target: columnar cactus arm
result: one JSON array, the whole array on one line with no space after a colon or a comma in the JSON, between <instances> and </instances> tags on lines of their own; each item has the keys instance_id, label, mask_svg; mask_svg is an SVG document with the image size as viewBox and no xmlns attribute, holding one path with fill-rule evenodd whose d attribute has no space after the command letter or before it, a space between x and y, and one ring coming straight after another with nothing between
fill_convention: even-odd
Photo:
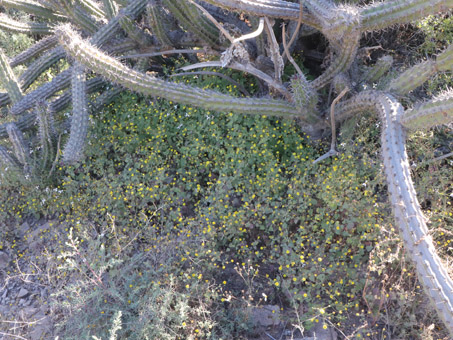
<instances>
[{"instance_id":1,"label":"columnar cactus arm","mask_svg":"<svg viewBox=\"0 0 453 340\"><path fill-rule=\"evenodd\" d=\"M401 119L402 125L408 129L428 129L435 126L453 122L453 91L451 88L450 90L429 101L422 104L411 110L406 111Z\"/></svg>"},{"instance_id":2,"label":"columnar cactus arm","mask_svg":"<svg viewBox=\"0 0 453 340\"><path fill-rule=\"evenodd\" d=\"M346 34L345 34L342 40L342 44L343 48L337 51L338 55L324 72L324 73L313 81L312 85L315 89L319 89L325 86L332 81L332 80L336 75L341 73L347 71L353 62L356 56L359 45L360 33L354 30Z\"/></svg>"},{"instance_id":3,"label":"columnar cactus arm","mask_svg":"<svg viewBox=\"0 0 453 340\"><path fill-rule=\"evenodd\" d=\"M178 20L182 27L190 31L212 46L218 45L219 32L217 28L203 16L197 8L192 4L186 3L186 0L162 0L162 4L171 11L172 15Z\"/></svg>"},{"instance_id":4,"label":"columnar cactus arm","mask_svg":"<svg viewBox=\"0 0 453 340\"><path fill-rule=\"evenodd\" d=\"M411 178L411 171L405 149L405 135L400 121L404 111L401 105L390 96L380 96L378 107L383 125L382 130L382 152L384 160L385 171L395 217L399 227L408 254L415 263L418 275L433 306L444 323L451 336L453 336L453 282L437 254L432 237L429 233L416 194Z\"/></svg>"},{"instance_id":5,"label":"columnar cactus arm","mask_svg":"<svg viewBox=\"0 0 453 340\"><path fill-rule=\"evenodd\" d=\"M4 6L6 8L13 8L27 13L33 15L47 19L57 21L67 21L66 17L57 13L46 7L34 1L28 0L0 0L0 6Z\"/></svg>"},{"instance_id":6,"label":"columnar cactus arm","mask_svg":"<svg viewBox=\"0 0 453 340\"><path fill-rule=\"evenodd\" d=\"M453 0L387 0L389 1L377 2L366 6L361 10L362 24L362 32L383 29L393 25L406 23L440 12L444 12L452 8L453 8Z\"/></svg>"},{"instance_id":7,"label":"columnar cactus arm","mask_svg":"<svg viewBox=\"0 0 453 340\"><path fill-rule=\"evenodd\" d=\"M376 64L371 67L368 68L366 74L365 72L362 76L362 81L371 83L376 82L385 74L389 71L393 64L393 59L390 55L385 55L377 60Z\"/></svg>"},{"instance_id":8,"label":"columnar cactus arm","mask_svg":"<svg viewBox=\"0 0 453 340\"><path fill-rule=\"evenodd\" d=\"M105 13L99 6L96 2L89 0L77 0L78 3L90 14L97 17L102 18L106 18L106 14Z\"/></svg>"},{"instance_id":9,"label":"columnar cactus arm","mask_svg":"<svg viewBox=\"0 0 453 340\"><path fill-rule=\"evenodd\" d=\"M103 0L104 10L105 14L108 19L112 19L114 17L118 14L118 7L114 0Z\"/></svg>"},{"instance_id":10,"label":"columnar cactus arm","mask_svg":"<svg viewBox=\"0 0 453 340\"><path fill-rule=\"evenodd\" d=\"M0 82L7 92L8 92L10 100L14 103L18 102L23 96L21 89L17 80L11 68L7 58L2 49L0 49Z\"/></svg>"},{"instance_id":11,"label":"columnar cactus arm","mask_svg":"<svg viewBox=\"0 0 453 340\"><path fill-rule=\"evenodd\" d=\"M143 30L141 30L131 18L125 15L120 15L119 20L120 25L122 29L126 32L127 36L136 42L137 42L138 45L143 46L149 46L151 43L151 37L146 35Z\"/></svg>"},{"instance_id":12,"label":"columnar cactus arm","mask_svg":"<svg viewBox=\"0 0 453 340\"><path fill-rule=\"evenodd\" d=\"M27 62L38 55L48 50L56 45L58 41L57 37L54 35L52 35L47 37L40 40L27 49L10 60L11 67L15 67L19 65L23 64Z\"/></svg>"},{"instance_id":13,"label":"columnar cactus arm","mask_svg":"<svg viewBox=\"0 0 453 340\"><path fill-rule=\"evenodd\" d=\"M15 123L6 123L6 130L10 141L13 146L14 153L21 164L26 168L27 168L30 163L29 160L30 152L29 148L24 139L21 131Z\"/></svg>"},{"instance_id":14,"label":"columnar cactus arm","mask_svg":"<svg viewBox=\"0 0 453 340\"><path fill-rule=\"evenodd\" d=\"M392 81L389 85L388 90L398 95L402 95L406 94L420 86L432 76L438 72L453 70L453 45L450 45L447 49L437 56L436 60L428 60L415 65L404 72Z\"/></svg>"},{"instance_id":15,"label":"columnar cactus arm","mask_svg":"<svg viewBox=\"0 0 453 340\"><path fill-rule=\"evenodd\" d=\"M411 178L410 168L405 148L405 136L401 120L404 116L404 111L400 103L390 95L375 91L366 91L358 94L341 105L338 115L343 118L351 114L371 110L378 113L382 122L382 155L384 159L385 171L395 217L408 254L415 263L418 275L434 307L445 324L451 335L453 336L453 282L446 271L435 249L432 238L429 234L415 191Z\"/></svg>"},{"instance_id":16,"label":"columnar cactus arm","mask_svg":"<svg viewBox=\"0 0 453 340\"><path fill-rule=\"evenodd\" d=\"M167 47L173 47L174 45L169 36L166 28L164 24L165 20L165 17L160 6L158 6L154 0L151 0L147 6L147 20L153 34L157 39L162 46Z\"/></svg>"},{"instance_id":17,"label":"columnar cactus arm","mask_svg":"<svg viewBox=\"0 0 453 340\"><path fill-rule=\"evenodd\" d=\"M254 16L262 17L265 16L272 18L278 18L298 21L300 14L299 4L281 0L207 0L203 0L206 2L228 10L232 10L240 12L245 12ZM302 22L319 30L321 29L321 26L317 19L308 11L304 9L302 18Z\"/></svg>"},{"instance_id":18,"label":"columnar cactus arm","mask_svg":"<svg viewBox=\"0 0 453 340\"><path fill-rule=\"evenodd\" d=\"M294 106L283 101L263 98L251 99L236 98L213 91L204 90L181 84L176 84L155 78L128 68L116 60L106 55L91 45L85 42L75 33L67 27L62 27L58 31L61 43L70 55L88 68L97 73L102 75L111 81L122 85L132 90L142 93L146 95L157 96L177 102L213 110L226 112L231 111L239 113L271 115L290 116L300 116L300 112Z\"/></svg>"},{"instance_id":19,"label":"columnar cactus arm","mask_svg":"<svg viewBox=\"0 0 453 340\"><path fill-rule=\"evenodd\" d=\"M52 29L49 25L45 23L31 22L20 22L10 18L4 14L0 14L0 28L4 30L13 32L17 33L21 33L31 35L48 35L52 34Z\"/></svg>"},{"instance_id":20,"label":"columnar cactus arm","mask_svg":"<svg viewBox=\"0 0 453 340\"><path fill-rule=\"evenodd\" d=\"M65 51L59 46L44 54L30 64L26 71L19 77L19 81L21 85L22 90L26 90L45 70L49 68L61 59L65 57Z\"/></svg>"},{"instance_id":21,"label":"columnar cactus arm","mask_svg":"<svg viewBox=\"0 0 453 340\"><path fill-rule=\"evenodd\" d=\"M63 161L70 164L79 161L83 154L83 150L87 136L89 121L89 117L87 105L86 90L86 83L85 72L83 66L77 63L72 70L71 82L72 88L72 96L73 110L72 114L70 135L63 152Z\"/></svg>"},{"instance_id":22,"label":"columnar cactus arm","mask_svg":"<svg viewBox=\"0 0 453 340\"><path fill-rule=\"evenodd\" d=\"M4 167L6 171L6 169L16 172L20 171L21 166L18 160L12 154L7 148L2 145L0 145L0 165Z\"/></svg>"},{"instance_id":23,"label":"columnar cactus arm","mask_svg":"<svg viewBox=\"0 0 453 340\"><path fill-rule=\"evenodd\" d=\"M53 112L48 103L44 101L40 101L36 106L36 110L38 126L38 135L41 147L41 158L40 166L41 170L47 169L54 160L56 155L55 143L56 135L53 124Z\"/></svg>"},{"instance_id":24,"label":"columnar cactus arm","mask_svg":"<svg viewBox=\"0 0 453 340\"><path fill-rule=\"evenodd\" d=\"M69 86L70 84L70 75L72 71L70 67L70 69L64 71L59 74L50 81L39 87L35 90L27 94L19 101L13 105L10 109L10 113L14 115L19 115L32 108L33 108L37 101L41 100L45 100L51 97L55 93Z\"/></svg>"},{"instance_id":25,"label":"columnar cactus arm","mask_svg":"<svg viewBox=\"0 0 453 340\"><path fill-rule=\"evenodd\" d=\"M70 0L61 0L56 3L59 7L61 12L67 14L71 21L76 24L81 28L88 32L92 33L96 32L98 28L95 21L91 16L86 13L82 7Z\"/></svg>"}]
</instances>

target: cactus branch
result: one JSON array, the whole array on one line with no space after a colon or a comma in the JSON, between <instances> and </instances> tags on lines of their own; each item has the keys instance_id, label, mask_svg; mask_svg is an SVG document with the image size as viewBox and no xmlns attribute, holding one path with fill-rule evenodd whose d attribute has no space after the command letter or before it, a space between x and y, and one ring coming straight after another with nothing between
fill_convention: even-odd
<instances>
[{"instance_id":1,"label":"cactus branch","mask_svg":"<svg viewBox=\"0 0 453 340\"><path fill-rule=\"evenodd\" d=\"M7 58L2 49L0 49L0 82L7 91L12 102L15 103L21 99L23 95L21 89L11 68Z\"/></svg>"}]
</instances>

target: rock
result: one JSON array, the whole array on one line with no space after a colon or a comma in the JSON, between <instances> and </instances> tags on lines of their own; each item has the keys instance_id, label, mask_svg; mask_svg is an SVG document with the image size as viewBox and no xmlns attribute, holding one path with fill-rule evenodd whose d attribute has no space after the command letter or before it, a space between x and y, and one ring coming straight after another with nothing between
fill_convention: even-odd
<instances>
[{"instance_id":1,"label":"rock","mask_svg":"<svg viewBox=\"0 0 453 340\"><path fill-rule=\"evenodd\" d=\"M50 318L45 316L46 315L39 314L34 317L36 320L40 320L38 324L36 324L32 331L29 334L29 339L32 340L50 339L50 336L52 332L52 324Z\"/></svg>"},{"instance_id":2,"label":"rock","mask_svg":"<svg viewBox=\"0 0 453 340\"><path fill-rule=\"evenodd\" d=\"M0 269L4 269L7 268L10 262L10 258L6 252L0 251Z\"/></svg>"},{"instance_id":3,"label":"rock","mask_svg":"<svg viewBox=\"0 0 453 340\"><path fill-rule=\"evenodd\" d=\"M334 329L328 326L325 330L324 327L325 323L319 322L310 330L309 335L313 337L313 340L337 340L338 336Z\"/></svg>"},{"instance_id":4,"label":"rock","mask_svg":"<svg viewBox=\"0 0 453 340\"><path fill-rule=\"evenodd\" d=\"M28 296L29 292L27 289L23 288L21 288L17 296L19 298L26 298L24 297Z\"/></svg>"},{"instance_id":5,"label":"rock","mask_svg":"<svg viewBox=\"0 0 453 340\"><path fill-rule=\"evenodd\" d=\"M252 321L255 326L268 327L277 326L280 322L280 310L278 306L274 305L266 305L259 307L253 308L251 312Z\"/></svg>"},{"instance_id":6,"label":"rock","mask_svg":"<svg viewBox=\"0 0 453 340\"><path fill-rule=\"evenodd\" d=\"M8 289L6 287L3 292L1 297L3 301L5 299L8 293Z\"/></svg>"}]
</instances>

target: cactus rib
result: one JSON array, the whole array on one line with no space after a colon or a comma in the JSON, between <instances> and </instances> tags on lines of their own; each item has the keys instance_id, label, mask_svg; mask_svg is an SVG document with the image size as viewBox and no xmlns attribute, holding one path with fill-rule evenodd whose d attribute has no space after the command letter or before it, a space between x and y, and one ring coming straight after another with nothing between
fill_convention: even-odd
<instances>
[{"instance_id":1,"label":"cactus rib","mask_svg":"<svg viewBox=\"0 0 453 340\"><path fill-rule=\"evenodd\" d=\"M28 145L26 144L21 131L14 122L6 124L6 130L10 141L13 146L14 153L19 162L26 167L29 165L29 157L30 153Z\"/></svg>"},{"instance_id":2,"label":"cactus rib","mask_svg":"<svg viewBox=\"0 0 453 340\"><path fill-rule=\"evenodd\" d=\"M174 45L169 36L166 29L163 24L165 17L163 16L162 9L156 4L154 0L151 0L147 6L147 14L148 22L151 27L151 31L157 38L161 45L165 47L173 47Z\"/></svg>"}]
</instances>

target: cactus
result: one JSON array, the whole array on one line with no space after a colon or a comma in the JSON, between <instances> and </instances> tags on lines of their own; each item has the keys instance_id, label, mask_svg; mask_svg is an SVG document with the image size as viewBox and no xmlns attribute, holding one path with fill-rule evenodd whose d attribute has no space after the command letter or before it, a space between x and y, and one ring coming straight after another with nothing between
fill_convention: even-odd
<instances>
[{"instance_id":1,"label":"cactus","mask_svg":"<svg viewBox=\"0 0 453 340\"><path fill-rule=\"evenodd\" d=\"M19 54L10 60L10 66L13 67L26 63L33 58L42 53L48 50L56 45L58 41L57 37L54 35L50 36L42 39L23 52Z\"/></svg>"},{"instance_id":2,"label":"cactus","mask_svg":"<svg viewBox=\"0 0 453 340\"><path fill-rule=\"evenodd\" d=\"M105 15L108 19L112 19L114 17L118 14L118 7L115 2L116 1L110 0L103 0L104 9Z\"/></svg>"},{"instance_id":3,"label":"cactus","mask_svg":"<svg viewBox=\"0 0 453 340\"><path fill-rule=\"evenodd\" d=\"M437 56L436 60L430 60L422 62L408 69L389 84L388 90L398 95L402 95L406 94L420 86L436 73L440 71L448 71L453 69L453 45L450 45L446 50Z\"/></svg>"},{"instance_id":4,"label":"cactus","mask_svg":"<svg viewBox=\"0 0 453 340\"><path fill-rule=\"evenodd\" d=\"M383 75L389 71L393 64L393 58L390 56L386 55L378 59L375 65L367 69L367 72L363 75L362 76L362 81L365 82L373 83L378 81Z\"/></svg>"},{"instance_id":5,"label":"cactus","mask_svg":"<svg viewBox=\"0 0 453 340\"><path fill-rule=\"evenodd\" d=\"M254 99L233 99L232 97L212 91L197 89L181 84L175 84L142 74L136 71L129 69L119 62L109 57L88 43L83 41L77 34L67 27L60 27L57 32L61 43L69 54L79 62L88 68L114 82L122 85L130 89L147 95L158 96L163 98L218 111L232 111L240 113L273 115L294 116L302 116L294 106L279 100L265 99L256 100Z\"/></svg>"},{"instance_id":6,"label":"cactus","mask_svg":"<svg viewBox=\"0 0 453 340\"><path fill-rule=\"evenodd\" d=\"M151 0L147 7L147 14L148 22L151 28L152 33L156 36L161 45L167 47L171 47L174 45L170 38L168 34L167 29L164 24L165 17L163 12L161 8L156 4L154 0Z\"/></svg>"},{"instance_id":7,"label":"cactus","mask_svg":"<svg viewBox=\"0 0 453 340\"><path fill-rule=\"evenodd\" d=\"M46 19L57 21L66 21L66 17L62 15L56 13L50 9L40 4L33 1L27 0L0 0L0 6L7 8L13 8L27 13L33 15Z\"/></svg>"},{"instance_id":8,"label":"cactus","mask_svg":"<svg viewBox=\"0 0 453 340\"><path fill-rule=\"evenodd\" d=\"M88 114L86 94L86 86L85 71L81 65L78 64L73 67L71 79L72 91L72 97L73 107L71 123L71 129L69 139L64 149L63 156L64 162L69 164L77 161L81 159L86 138L87 138L88 124Z\"/></svg>"},{"instance_id":9,"label":"cactus","mask_svg":"<svg viewBox=\"0 0 453 340\"><path fill-rule=\"evenodd\" d=\"M6 123L6 130L13 147L14 152L19 162L24 165L25 169L29 164L29 157L30 153L28 145L26 144L22 133L15 123Z\"/></svg>"},{"instance_id":10,"label":"cactus","mask_svg":"<svg viewBox=\"0 0 453 340\"><path fill-rule=\"evenodd\" d=\"M17 103L21 99L23 95L20 87L13 72L7 59L1 48L0 50L0 82L7 91L10 99L13 103Z\"/></svg>"},{"instance_id":11,"label":"cactus","mask_svg":"<svg viewBox=\"0 0 453 340\"><path fill-rule=\"evenodd\" d=\"M0 27L4 30L13 32L18 33L22 33L32 35L47 35L52 34L52 29L49 25L45 23L27 22L20 22L10 18L4 14L0 14Z\"/></svg>"},{"instance_id":12,"label":"cactus","mask_svg":"<svg viewBox=\"0 0 453 340\"><path fill-rule=\"evenodd\" d=\"M183 0L162 0L163 5L168 8L181 25L193 33L197 35L211 46L215 46L218 42L219 36L219 32L217 28L203 16L203 14L192 4L190 4Z\"/></svg>"},{"instance_id":13,"label":"cactus","mask_svg":"<svg viewBox=\"0 0 453 340\"><path fill-rule=\"evenodd\" d=\"M401 124L408 129L415 129L419 130L428 129L437 125L448 124L453 121L453 90L450 90L425 103L419 105L414 109L406 111L401 120Z\"/></svg>"},{"instance_id":14,"label":"cactus","mask_svg":"<svg viewBox=\"0 0 453 340\"><path fill-rule=\"evenodd\" d=\"M434 59L417 64L393 79L384 91L365 91L362 82L377 82L392 66L392 57L385 56L359 75L357 54L362 33L385 28L436 13L453 9L453 0L388 0L359 7L337 4L329 0L286 1L282 0L204 0L203 7L212 14L209 18L190 0L137 0L120 3L124 6L119 12L114 0L99 0L53 0L36 2L21 0L0 0L0 6L22 10L42 19L45 24L16 22L0 14L0 27L29 34L54 34L49 28L57 21L70 21L74 28L62 26L55 30L55 35L42 40L9 62L2 56L0 76L7 93L0 93L0 107L13 103L8 112L18 116L14 124L0 125L0 138L9 138L17 157L4 147L0 147L0 161L11 168L20 169L21 164L32 164L26 158L25 143L20 142L20 130L32 134L37 119L43 170L54 163L57 155L51 117L67 107L72 101L73 114L63 155L64 162L71 163L81 159L88 129L88 110L97 111L102 103L110 100L125 88L147 95L217 111L297 117L301 118L305 131L319 132L327 127L324 110L330 103L322 103L328 96L321 89L329 86L339 94L347 87L351 89L350 98L339 101L333 113L336 123L369 110L376 112L382 120L382 149L388 184L397 223L409 254L416 265L420 279L440 316L453 337L452 312L453 284L443 268L435 251L417 202L404 149L404 131L429 128L441 124L450 124L453 120L452 90L404 112L397 98L415 89L436 73L452 71L453 65L453 45L448 47ZM122 54L136 47L140 44L140 53L184 46L201 48L210 55L223 55L221 60L201 63L187 67L227 67L254 75L262 81L262 92L267 87L280 90L274 97L241 98L163 80L145 73L142 65L151 61L143 58L131 69L129 57ZM264 17L267 23L271 18L297 21L319 31L329 43L331 54L330 64L318 78L310 82L301 74L290 78L289 84L283 84L278 76L271 77L266 72L272 63L265 48L265 35L258 36L258 41L247 36L251 29L246 25ZM63 57L76 64L58 75L49 82L22 96L38 76ZM240 59L233 47L223 45L220 32L225 26L243 37L243 52L249 57ZM273 56L279 55L278 28L268 24L268 33L272 40ZM36 57L16 82L10 68L28 62ZM50 103L42 103L71 84L72 88ZM86 95L96 90L103 92L88 106ZM85 72L95 72L104 78L86 79ZM240 12L245 15L224 14L219 8ZM102 91L105 81L120 85ZM152 36L141 30L144 21L149 26ZM60 46L54 48L57 35ZM61 119L61 126L66 126L67 120ZM230 59L222 64L228 52ZM118 60L110 55L120 54ZM158 70L161 65L150 65ZM146 7L146 15L140 16Z\"/></svg>"}]
</instances>

